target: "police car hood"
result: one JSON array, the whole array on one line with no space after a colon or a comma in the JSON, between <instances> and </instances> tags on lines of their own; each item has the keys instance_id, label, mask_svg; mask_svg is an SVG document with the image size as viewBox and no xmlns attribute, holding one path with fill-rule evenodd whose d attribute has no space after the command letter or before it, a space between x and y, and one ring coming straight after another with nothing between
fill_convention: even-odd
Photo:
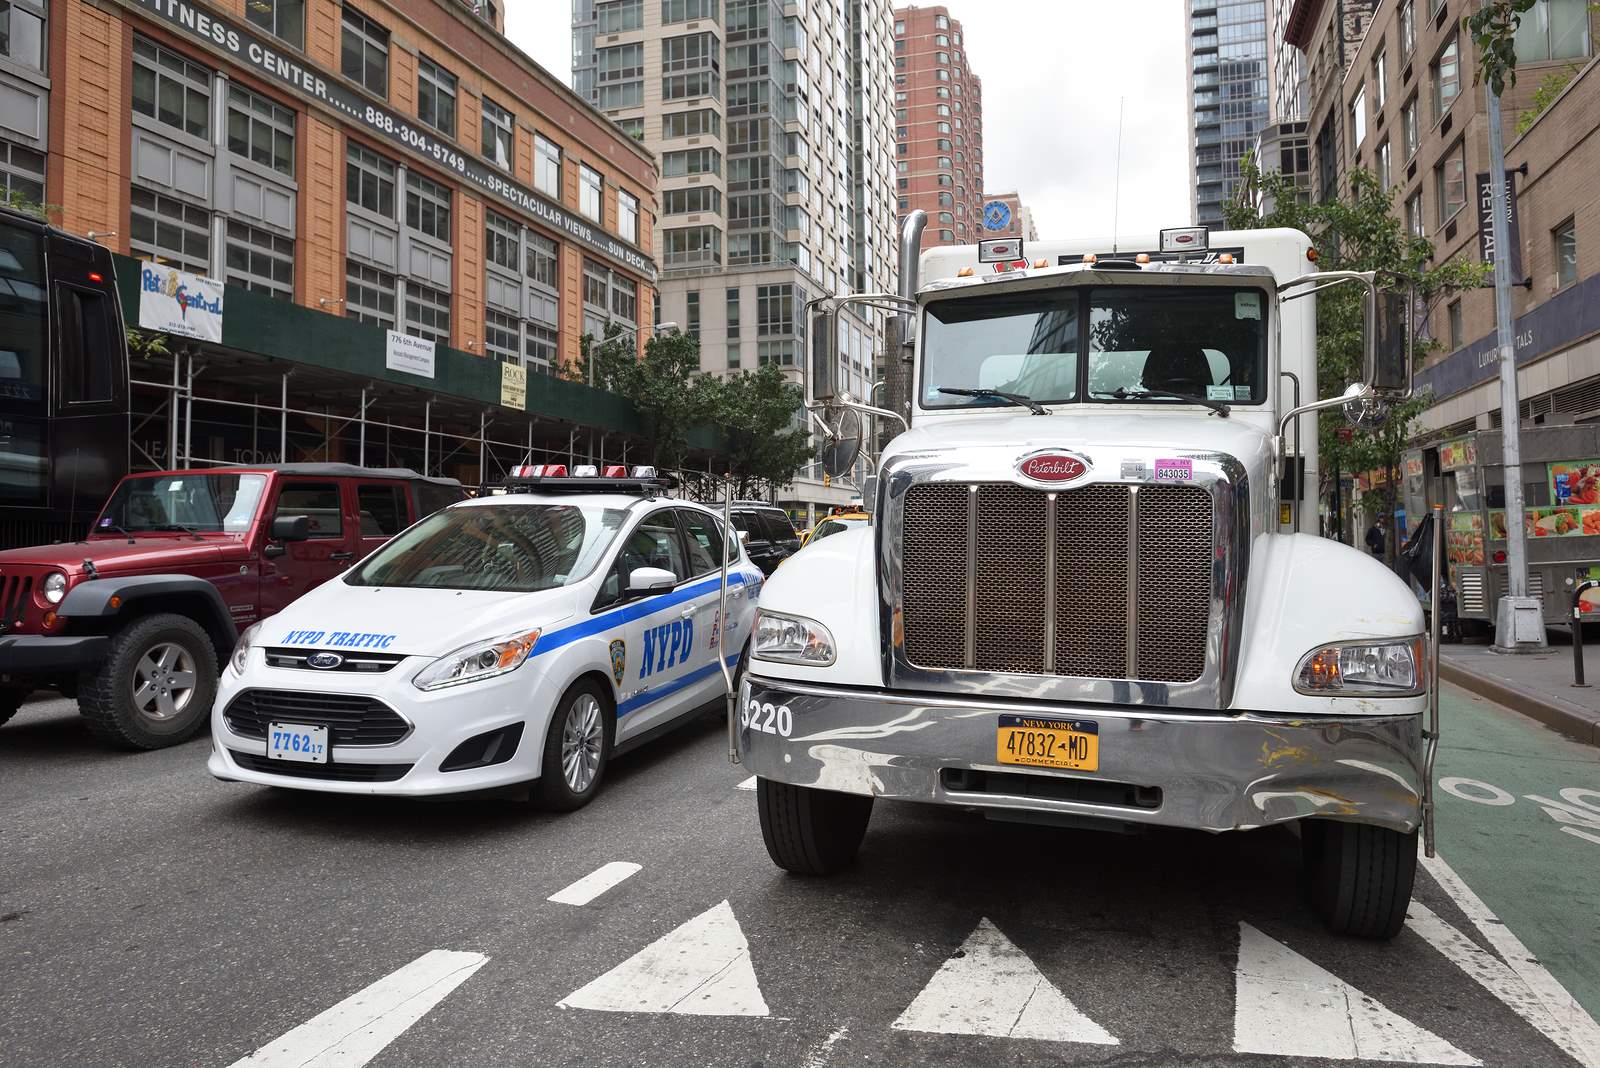
<instances>
[{"instance_id":1,"label":"police car hood","mask_svg":"<svg viewBox=\"0 0 1600 1068\"><path fill-rule=\"evenodd\" d=\"M259 645L347 651L367 650L394 654L439 656L475 642L538 629L547 630L574 614L581 594L572 586L536 592L511 592L422 588L354 586L337 579L328 581L265 622Z\"/></svg>"}]
</instances>

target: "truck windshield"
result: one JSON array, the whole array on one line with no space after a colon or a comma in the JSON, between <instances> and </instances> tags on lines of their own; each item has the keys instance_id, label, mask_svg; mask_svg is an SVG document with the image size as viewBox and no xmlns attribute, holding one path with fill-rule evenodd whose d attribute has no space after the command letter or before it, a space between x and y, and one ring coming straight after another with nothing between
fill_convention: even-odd
<instances>
[{"instance_id":1,"label":"truck windshield","mask_svg":"<svg viewBox=\"0 0 1600 1068\"><path fill-rule=\"evenodd\" d=\"M922 376L922 405L927 408L988 407L997 402L989 398L961 398L939 393L942 388L986 389L1019 394L1042 404L1123 399L1145 403L1183 403L1168 397L1141 397L1145 391L1188 395L1239 405L1265 401L1265 293L1253 287L1133 286L1031 291L932 302L926 312Z\"/></svg>"},{"instance_id":2,"label":"truck windshield","mask_svg":"<svg viewBox=\"0 0 1600 1068\"><path fill-rule=\"evenodd\" d=\"M499 504L450 508L432 515L387 543L351 572L344 581L357 586L464 589L509 592L534 592L562 586L589 575L625 520L625 510L582 505L552 504Z\"/></svg>"},{"instance_id":3,"label":"truck windshield","mask_svg":"<svg viewBox=\"0 0 1600 1068\"><path fill-rule=\"evenodd\" d=\"M188 472L181 474L126 479L116 488L91 531L95 534L113 534L166 531L223 532L242 533L248 531L268 478L262 474L197 474Z\"/></svg>"}]
</instances>

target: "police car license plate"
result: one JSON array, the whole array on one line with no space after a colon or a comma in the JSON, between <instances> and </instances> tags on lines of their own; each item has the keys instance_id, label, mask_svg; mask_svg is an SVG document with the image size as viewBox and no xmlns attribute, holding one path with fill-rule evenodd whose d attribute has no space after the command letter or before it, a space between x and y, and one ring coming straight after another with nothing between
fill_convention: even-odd
<instances>
[{"instance_id":1,"label":"police car license plate","mask_svg":"<svg viewBox=\"0 0 1600 1068\"><path fill-rule=\"evenodd\" d=\"M272 759L311 763L325 763L329 762L328 747L328 727L273 722L268 725L268 756Z\"/></svg>"},{"instance_id":2,"label":"police car license plate","mask_svg":"<svg viewBox=\"0 0 1600 1068\"><path fill-rule=\"evenodd\" d=\"M999 719L997 735L997 759L998 763L1097 772L1099 751L1098 724L1092 721L1074 721L1003 715Z\"/></svg>"}]
</instances>

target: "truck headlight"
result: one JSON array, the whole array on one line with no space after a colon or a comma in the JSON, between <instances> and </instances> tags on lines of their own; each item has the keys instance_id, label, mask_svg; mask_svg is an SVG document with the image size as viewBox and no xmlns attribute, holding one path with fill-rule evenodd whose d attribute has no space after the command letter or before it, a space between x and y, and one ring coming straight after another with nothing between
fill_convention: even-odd
<instances>
[{"instance_id":1,"label":"truck headlight","mask_svg":"<svg viewBox=\"0 0 1600 1068\"><path fill-rule=\"evenodd\" d=\"M413 685L422 690L434 690L502 675L519 668L532 651L540 635L539 629L479 642L463 647L437 659L420 671L413 679Z\"/></svg>"},{"instance_id":2,"label":"truck headlight","mask_svg":"<svg viewBox=\"0 0 1600 1068\"><path fill-rule=\"evenodd\" d=\"M42 587L42 592L45 600L52 605L60 604L64 598L67 588L67 579L64 573L57 571L49 574L44 580Z\"/></svg>"},{"instance_id":3,"label":"truck headlight","mask_svg":"<svg viewBox=\"0 0 1600 1068\"><path fill-rule=\"evenodd\" d=\"M229 666L235 675L243 676L248 658L248 654L263 623L257 622L246 629L239 637L229 660Z\"/></svg>"},{"instance_id":4,"label":"truck headlight","mask_svg":"<svg viewBox=\"0 0 1600 1068\"><path fill-rule=\"evenodd\" d=\"M1320 696L1364 696L1389 697L1413 695L1422 691L1424 680L1423 639L1415 637L1396 641L1338 643L1319 648L1302 658L1294 676L1294 687L1298 693Z\"/></svg>"},{"instance_id":5,"label":"truck headlight","mask_svg":"<svg viewBox=\"0 0 1600 1068\"><path fill-rule=\"evenodd\" d=\"M808 618L763 611L758 611L752 653L756 659L816 666L829 666L835 662L835 647L832 635L822 624Z\"/></svg>"}]
</instances>

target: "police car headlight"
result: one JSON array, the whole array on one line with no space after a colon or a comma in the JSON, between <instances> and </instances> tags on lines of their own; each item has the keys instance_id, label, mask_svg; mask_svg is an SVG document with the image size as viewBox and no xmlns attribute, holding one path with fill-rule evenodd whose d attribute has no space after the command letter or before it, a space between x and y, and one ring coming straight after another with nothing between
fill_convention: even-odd
<instances>
[{"instance_id":1,"label":"police car headlight","mask_svg":"<svg viewBox=\"0 0 1600 1068\"><path fill-rule=\"evenodd\" d=\"M45 579L42 586L43 596L48 603L53 605L60 604L64 598L67 588L67 580L64 573L57 571L49 574Z\"/></svg>"},{"instance_id":2,"label":"police car headlight","mask_svg":"<svg viewBox=\"0 0 1600 1068\"><path fill-rule=\"evenodd\" d=\"M1414 695L1423 690L1425 666L1422 638L1416 637L1398 641L1338 643L1317 649L1303 657L1294 676L1294 687L1300 693L1319 696L1364 696L1387 697Z\"/></svg>"},{"instance_id":3,"label":"police car headlight","mask_svg":"<svg viewBox=\"0 0 1600 1068\"><path fill-rule=\"evenodd\" d=\"M248 659L248 654L253 645L255 638L262 626L261 621L247 628L239 637L229 660L229 666L235 675L243 675Z\"/></svg>"},{"instance_id":4,"label":"police car headlight","mask_svg":"<svg viewBox=\"0 0 1600 1068\"><path fill-rule=\"evenodd\" d=\"M460 648L432 662L413 678L413 685L422 690L434 690L489 678L510 672L521 666L536 645L541 631L533 630L484 641Z\"/></svg>"},{"instance_id":5,"label":"police car headlight","mask_svg":"<svg viewBox=\"0 0 1600 1068\"><path fill-rule=\"evenodd\" d=\"M763 611L758 611L752 653L753 658L771 661L816 666L829 666L835 662L835 647L832 635L823 625L811 619Z\"/></svg>"}]
</instances>

